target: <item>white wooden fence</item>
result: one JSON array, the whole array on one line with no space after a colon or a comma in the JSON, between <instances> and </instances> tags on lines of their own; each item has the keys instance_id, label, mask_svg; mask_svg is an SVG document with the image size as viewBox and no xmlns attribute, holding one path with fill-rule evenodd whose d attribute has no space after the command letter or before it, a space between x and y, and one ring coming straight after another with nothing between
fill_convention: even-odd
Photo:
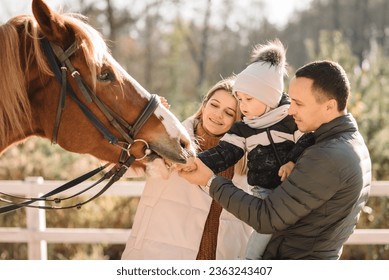
<instances>
[{"instance_id":1,"label":"white wooden fence","mask_svg":"<svg viewBox=\"0 0 389 280\"><path fill-rule=\"evenodd\" d=\"M125 228L121 229L115 229L107 228L103 229L95 228L46 228L46 221L45 210L41 210L26 208L26 228L14 228L12 227L0 228L0 243L27 243L28 247L28 259L35 260L40 259L47 260L47 243L95 243L118 244L125 244L130 233L130 229ZM26 181L0 181L0 188L2 192L16 195L25 196L36 197L50 191L64 183L63 181L45 181L40 177L26 178ZM367 244L389 244L389 229L357 229L347 242L348 245ZM141 195L144 185L144 181L118 181L103 195L108 196L120 196L137 197ZM389 196L389 181L377 181L372 184L371 196ZM91 182L86 182L72 189L72 193L82 189L91 184Z\"/></svg>"}]
</instances>

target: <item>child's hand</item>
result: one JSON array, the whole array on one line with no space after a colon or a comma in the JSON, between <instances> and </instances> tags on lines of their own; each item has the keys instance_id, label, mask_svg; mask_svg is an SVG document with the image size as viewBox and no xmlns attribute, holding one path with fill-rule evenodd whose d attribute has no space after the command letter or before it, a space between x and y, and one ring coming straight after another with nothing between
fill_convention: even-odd
<instances>
[{"instance_id":1,"label":"child's hand","mask_svg":"<svg viewBox=\"0 0 389 280\"><path fill-rule=\"evenodd\" d=\"M168 109L170 109L170 105L165 97L159 96L160 101L162 105Z\"/></svg>"},{"instance_id":2,"label":"child's hand","mask_svg":"<svg viewBox=\"0 0 389 280\"><path fill-rule=\"evenodd\" d=\"M197 164L195 162L195 157L190 157L192 158L189 158L186 164L175 164L174 167L175 170L180 171L189 172L197 170Z\"/></svg>"},{"instance_id":3,"label":"child's hand","mask_svg":"<svg viewBox=\"0 0 389 280\"><path fill-rule=\"evenodd\" d=\"M295 165L292 161L289 161L289 162L281 166L279 170L278 174L281 178L280 180L283 182L291 173Z\"/></svg>"}]
</instances>

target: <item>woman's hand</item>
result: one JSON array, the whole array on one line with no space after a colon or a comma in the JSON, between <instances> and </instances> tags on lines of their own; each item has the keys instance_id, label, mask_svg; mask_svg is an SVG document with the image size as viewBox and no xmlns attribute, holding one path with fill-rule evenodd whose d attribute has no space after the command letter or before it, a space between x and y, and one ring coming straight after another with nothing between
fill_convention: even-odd
<instances>
[{"instance_id":1,"label":"woman's hand","mask_svg":"<svg viewBox=\"0 0 389 280\"><path fill-rule=\"evenodd\" d=\"M161 96L159 96L160 101L162 105L168 109L170 109L171 106L170 105L165 97Z\"/></svg>"}]
</instances>

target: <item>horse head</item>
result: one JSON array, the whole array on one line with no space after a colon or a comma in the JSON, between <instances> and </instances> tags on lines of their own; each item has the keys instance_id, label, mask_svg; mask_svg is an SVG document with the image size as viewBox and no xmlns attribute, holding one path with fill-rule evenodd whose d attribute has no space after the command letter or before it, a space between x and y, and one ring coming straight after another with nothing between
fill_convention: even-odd
<instances>
[{"instance_id":1,"label":"horse head","mask_svg":"<svg viewBox=\"0 0 389 280\"><path fill-rule=\"evenodd\" d=\"M53 10L43 0L33 0L32 6L33 16L18 16L8 21L0 30L0 37L7 35L4 57L9 56L13 57L13 66L8 71L14 69L15 73L8 73L9 78L2 87L11 92L4 94L13 96L0 103L0 121L3 121L1 152L9 145L32 135L36 135L50 139L69 151L84 154L90 154L104 161L116 163L123 151L145 162L161 157L173 162L184 163L193 152L188 133L173 114L168 110L121 67L111 55L101 35L85 21L85 17L77 14L61 14ZM45 49L54 54L54 60L62 77L57 76ZM12 62L1 62L0 67L8 67ZM145 110L149 112L140 122L137 122ZM5 34L11 31L17 35L17 42L13 38L15 34ZM17 109L5 109L12 105ZM146 154L145 149L153 151ZM75 95L69 94L69 88Z\"/></svg>"}]
</instances>

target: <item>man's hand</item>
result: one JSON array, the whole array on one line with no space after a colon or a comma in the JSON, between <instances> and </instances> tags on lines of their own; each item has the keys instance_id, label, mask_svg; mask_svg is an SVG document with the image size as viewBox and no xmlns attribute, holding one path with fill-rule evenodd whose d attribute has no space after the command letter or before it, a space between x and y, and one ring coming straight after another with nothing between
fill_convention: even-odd
<instances>
[{"instance_id":1,"label":"man's hand","mask_svg":"<svg viewBox=\"0 0 389 280\"><path fill-rule=\"evenodd\" d=\"M197 167L197 169L190 171L180 170L178 173L179 175L188 181L193 184L205 186L210 178L214 174L211 169L208 168L200 159L196 158L194 162Z\"/></svg>"}]
</instances>

